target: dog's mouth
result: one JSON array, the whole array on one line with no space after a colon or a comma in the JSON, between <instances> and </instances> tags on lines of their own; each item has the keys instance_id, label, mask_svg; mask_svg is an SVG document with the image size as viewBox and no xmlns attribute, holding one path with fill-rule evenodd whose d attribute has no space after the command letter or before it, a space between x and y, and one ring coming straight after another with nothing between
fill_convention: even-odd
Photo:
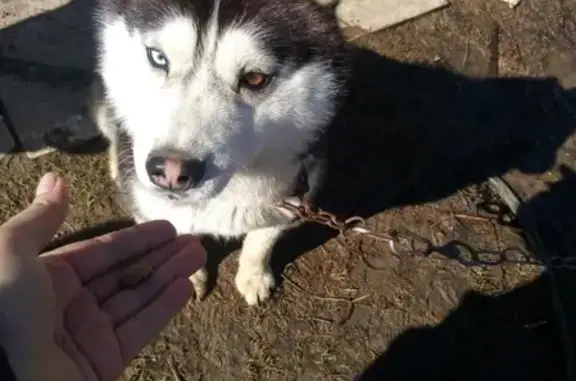
<instances>
[{"instance_id":1,"label":"dog's mouth","mask_svg":"<svg viewBox=\"0 0 576 381\"><path fill-rule=\"evenodd\" d=\"M184 199L185 197L186 196L178 192L164 191L166 192L163 192L168 199L172 201L180 201Z\"/></svg>"},{"instance_id":2,"label":"dog's mouth","mask_svg":"<svg viewBox=\"0 0 576 381\"><path fill-rule=\"evenodd\" d=\"M161 197L174 203L181 204L187 204L200 202L204 202L216 196L220 193L227 183L227 179L223 178L213 178L202 182L198 187L186 190L170 189L164 189L147 183L141 182L148 190Z\"/></svg>"},{"instance_id":3,"label":"dog's mouth","mask_svg":"<svg viewBox=\"0 0 576 381\"><path fill-rule=\"evenodd\" d=\"M184 202L189 201L194 198L188 191L184 191L168 189L163 189L155 186L149 189L156 194L171 201L178 202ZM142 184L145 185L147 184Z\"/></svg>"}]
</instances>

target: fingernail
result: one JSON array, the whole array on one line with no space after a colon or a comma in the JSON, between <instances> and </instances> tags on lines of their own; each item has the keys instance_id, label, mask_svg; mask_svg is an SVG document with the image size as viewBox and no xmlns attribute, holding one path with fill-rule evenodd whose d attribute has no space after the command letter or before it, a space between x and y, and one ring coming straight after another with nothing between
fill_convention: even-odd
<instances>
[{"instance_id":1,"label":"fingernail","mask_svg":"<svg viewBox=\"0 0 576 381\"><path fill-rule=\"evenodd\" d=\"M57 182L58 178L56 174L52 173L46 173L41 179L37 186L36 191L36 196L47 193L51 192L54 188Z\"/></svg>"}]
</instances>

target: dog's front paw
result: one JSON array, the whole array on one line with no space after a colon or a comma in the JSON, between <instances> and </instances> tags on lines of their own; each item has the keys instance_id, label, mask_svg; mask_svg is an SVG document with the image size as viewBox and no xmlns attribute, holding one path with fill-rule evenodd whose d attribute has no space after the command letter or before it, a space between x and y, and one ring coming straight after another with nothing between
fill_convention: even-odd
<instances>
[{"instance_id":1,"label":"dog's front paw","mask_svg":"<svg viewBox=\"0 0 576 381\"><path fill-rule=\"evenodd\" d=\"M275 287L275 282L273 274L269 268L265 268L263 269L258 269L240 270L236 276L235 282L238 290L249 305L255 305L266 300L270 296L271 290Z\"/></svg>"}]
</instances>

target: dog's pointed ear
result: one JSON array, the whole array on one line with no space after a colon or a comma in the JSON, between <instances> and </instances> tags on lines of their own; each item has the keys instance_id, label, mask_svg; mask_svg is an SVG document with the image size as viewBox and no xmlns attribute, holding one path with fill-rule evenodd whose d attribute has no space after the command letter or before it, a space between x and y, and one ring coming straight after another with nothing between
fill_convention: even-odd
<instances>
[{"instance_id":1,"label":"dog's pointed ear","mask_svg":"<svg viewBox=\"0 0 576 381\"><path fill-rule=\"evenodd\" d=\"M323 7L327 10L331 12L335 15L337 9L341 2L341 0L313 0L314 2Z\"/></svg>"}]
</instances>

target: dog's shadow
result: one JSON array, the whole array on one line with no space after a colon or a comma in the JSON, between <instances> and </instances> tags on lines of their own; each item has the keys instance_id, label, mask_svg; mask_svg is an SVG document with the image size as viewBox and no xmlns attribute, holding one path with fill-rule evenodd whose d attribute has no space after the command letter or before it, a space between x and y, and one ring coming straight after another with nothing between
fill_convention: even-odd
<instances>
[{"instance_id":1,"label":"dog's shadow","mask_svg":"<svg viewBox=\"0 0 576 381\"><path fill-rule=\"evenodd\" d=\"M315 204L341 217L356 215L366 218L390 208L440 200L471 184L476 184L514 169L527 173L542 173L554 167L557 151L575 129L572 107L574 93L562 89L554 78L532 78L480 79L467 77L441 68L399 62L358 48L350 94L336 125L329 133L328 176ZM317 226L306 226L289 233L278 246L278 251L272 259L277 274L300 255L334 237L336 232Z\"/></svg>"}]
</instances>

